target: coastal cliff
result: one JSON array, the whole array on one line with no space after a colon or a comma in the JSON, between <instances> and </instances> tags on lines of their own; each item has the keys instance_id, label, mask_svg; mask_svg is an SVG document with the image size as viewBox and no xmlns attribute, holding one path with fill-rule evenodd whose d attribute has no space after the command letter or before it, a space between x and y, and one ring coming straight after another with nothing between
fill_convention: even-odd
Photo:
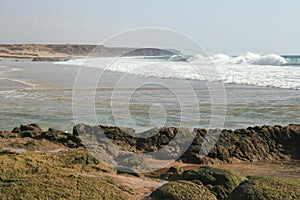
<instances>
[{"instance_id":1,"label":"coastal cliff","mask_svg":"<svg viewBox=\"0 0 300 200\"><path fill-rule=\"evenodd\" d=\"M0 44L0 58L8 59L6 58L21 59L31 59L35 61L56 61L79 57L90 56L110 57L113 56L156 56L169 55L180 54L179 50L171 49L142 48L120 47L107 47L102 45L74 44Z\"/></svg>"}]
</instances>

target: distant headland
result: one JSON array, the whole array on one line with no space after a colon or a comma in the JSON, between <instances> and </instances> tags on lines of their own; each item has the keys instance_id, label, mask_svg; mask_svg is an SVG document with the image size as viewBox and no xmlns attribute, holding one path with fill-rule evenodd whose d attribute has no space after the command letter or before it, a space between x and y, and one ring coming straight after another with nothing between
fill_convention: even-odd
<instances>
[{"instance_id":1,"label":"distant headland","mask_svg":"<svg viewBox=\"0 0 300 200\"><path fill-rule=\"evenodd\" d=\"M131 47L107 47L103 45L83 44L0 44L0 59L29 59L35 61L55 61L66 60L74 58L78 58L88 56L112 57L113 56L162 56L169 55L180 54L179 50L173 49L143 48Z\"/></svg>"}]
</instances>

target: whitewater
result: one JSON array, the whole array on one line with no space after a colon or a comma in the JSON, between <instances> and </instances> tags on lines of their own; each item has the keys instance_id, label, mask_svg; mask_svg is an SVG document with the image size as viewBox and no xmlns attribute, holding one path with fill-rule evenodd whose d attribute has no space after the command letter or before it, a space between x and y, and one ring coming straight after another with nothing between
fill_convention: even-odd
<instances>
[{"instance_id":1,"label":"whitewater","mask_svg":"<svg viewBox=\"0 0 300 200\"><path fill-rule=\"evenodd\" d=\"M157 57L117 57L119 58L108 57L77 59L62 62L58 62L55 64L63 64L98 68L109 71L126 73L143 76L173 79L202 80L212 82L221 82L230 84L251 85L265 87L272 87L299 90L300 88L300 66L295 66L287 65L287 61L283 57L274 54L266 55L261 55L253 53L249 53L239 56L230 56L223 54L219 54L208 57L200 56L202 55L188 56L179 55L168 57L161 56Z\"/></svg>"}]
</instances>

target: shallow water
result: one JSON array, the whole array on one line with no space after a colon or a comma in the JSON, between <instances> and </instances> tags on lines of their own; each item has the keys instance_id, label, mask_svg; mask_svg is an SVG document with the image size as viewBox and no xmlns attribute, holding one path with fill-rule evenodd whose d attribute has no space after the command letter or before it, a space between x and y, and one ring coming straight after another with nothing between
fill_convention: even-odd
<instances>
[{"instance_id":1,"label":"shallow water","mask_svg":"<svg viewBox=\"0 0 300 200\"><path fill-rule=\"evenodd\" d=\"M284 125L292 123L299 123L300 115L300 91L296 90L231 84L224 84L226 99L222 99L227 103L218 105L218 101L212 101L207 81L196 81L138 76L129 74L107 71L103 73L102 69L90 68L85 76L83 85L89 86L89 82L93 76L102 76L96 90L92 88L84 88L76 90L76 92L84 91L82 96L76 100L77 110L81 110L77 119L87 123L92 123L89 100L94 99L97 119L100 124L107 125L117 125L133 127L139 131L156 126L184 126L191 129L197 126L205 128L215 127L210 124L212 118L219 120L222 125L223 111L226 111L224 128L232 129L264 124L273 125L277 124ZM5 78L17 80L32 86L27 88L14 88L12 83L11 88L0 91L0 130L10 130L16 125L30 123L39 123L43 128L52 127L70 131L74 124L72 104L72 93L78 66L61 65L45 62L6 62L2 61L0 65L20 69L0 72L0 78ZM185 84L190 85L197 98L196 103L190 90ZM96 91L95 99L85 94L92 94ZM200 114L199 120L195 114ZM212 107L215 112L212 116Z\"/></svg>"},{"instance_id":2,"label":"shallow water","mask_svg":"<svg viewBox=\"0 0 300 200\"><path fill-rule=\"evenodd\" d=\"M0 91L6 91L19 90L27 88L30 88L31 86L24 83L12 80L4 79L0 79Z\"/></svg>"},{"instance_id":3,"label":"shallow water","mask_svg":"<svg viewBox=\"0 0 300 200\"><path fill-rule=\"evenodd\" d=\"M53 150L36 150L32 152L41 153L57 153L67 151L67 149L57 149ZM29 151L23 148L14 148L10 147L8 148L3 148L1 149L10 151L20 153L28 152Z\"/></svg>"}]
</instances>

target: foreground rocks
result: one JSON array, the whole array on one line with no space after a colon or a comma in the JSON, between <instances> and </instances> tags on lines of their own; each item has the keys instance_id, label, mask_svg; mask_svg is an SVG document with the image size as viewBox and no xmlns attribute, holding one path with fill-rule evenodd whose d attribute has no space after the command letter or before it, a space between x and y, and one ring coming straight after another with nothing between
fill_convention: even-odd
<instances>
[{"instance_id":1,"label":"foreground rocks","mask_svg":"<svg viewBox=\"0 0 300 200\"><path fill-rule=\"evenodd\" d=\"M31 138L35 140L47 140L57 144L59 144L69 148L76 148L83 147L83 145L79 136L66 132L52 128L50 128L46 131L44 131L36 124L29 124L27 125L20 125L20 127L16 127L10 132L0 132L0 138L4 139L23 138Z\"/></svg>"},{"instance_id":2,"label":"foreground rocks","mask_svg":"<svg viewBox=\"0 0 300 200\"><path fill-rule=\"evenodd\" d=\"M248 162L252 162L264 160L277 160L300 159L300 148L298 144L300 143L300 125L290 125L288 126L274 126L250 127L246 129L238 129L234 131L230 130L215 130L195 129L194 133L196 136L191 144L184 154L180 156L179 160L188 163L208 164L223 163ZM177 159L180 154L180 147L186 144L185 140L190 133L187 129L179 128L170 128L152 129L140 134L147 138L135 137L138 134L132 129L118 127L92 126L81 124L74 127L73 134L77 135L88 134L97 136L103 134L114 143L126 150L137 152L154 152L161 149L165 150L166 159ZM220 136L213 148L204 158L198 155L204 141L217 131L220 131ZM172 147L164 148L168 144L176 137L180 138ZM163 155L160 159L164 159ZM149 138L145 136L150 135Z\"/></svg>"},{"instance_id":3,"label":"foreground rocks","mask_svg":"<svg viewBox=\"0 0 300 200\"><path fill-rule=\"evenodd\" d=\"M209 158L216 158L222 161L229 162L234 162L234 158L243 161L255 161L268 160L293 159L300 159L300 150L299 146L300 138L300 125L290 125L285 127L279 126L274 126L250 127L246 129L238 129L234 131L226 130L222 131L218 142L215 147L208 155Z\"/></svg>"},{"instance_id":4,"label":"foreground rocks","mask_svg":"<svg viewBox=\"0 0 300 200\"><path fill-rule=\"evenodd\" d=\"M212 130L198 129L194 130L195 137L191 145L181 157L177 157L180 153L176 145L186 144L186 138L190 133L187 129L169 128L155 128L140 134L146 138L142 138L134 129L121 127L93 126L82 124L74 125L73 132L69 133L52 128L45 131L36 124L18 126L9 132L5 131L0 132L0 147L7 146L15 148L23 148L30 151L19 153L0 149L0 199L135 199L140 199L140 194L125 185L119 183L116 175L125 180L132 179L135 183L142 178L133 177L127 174L117 174L125 166L135 173L135 168L146 164L139 157L131 156L135 153L153 152L164 150L161 159L177 158L184 163L228 163L299 159L300 125L278 126L266 126L235 130ZM188 169L180 167L171 167L156 177L169 182L157 189L150 195L149 199L233 199L300 199L300 178L271 177L267 176L250 176L246 177L233 171L212 167L195 165L192 169ZM199 152L203 143L207 140L208 136L216 131L220 131L220 137L216 144L206 157L200 157ZM95 157L86 150L96 150L106 152L102 157ZM164 148L173 141L175 137L181 138L170 148ZM107 162L118 164L119 168L113 168L106 166ZM42 149L64 149L64 151L47 152ZM110 143L114 144L121 149L111 148ZM149 176L146 174L142 175L138 176Z\"/></svg>"},{"instance_id":5,"label":"foreground rocks","mask_svg":"<svg viewBox=\"0 0 300 200\"><path fill-rule=\"evenodd\" d=\"M170 181L165 185L153 192L149 199L206 199L217 199L238 200L242 199L249 200L280 200L291 199L296 200L300 199L300 178L277 177L271 176L251 176L245 177L238 173L228 170L220 169L212 167L203 166L197 169L184 170L183 168L177 167L171 167L168 172L162 175L162 177Z\"/></svg>"},{"instance_id":6,"label":"foreground rocks","mask_svg":"<svg viewBox=\"0 0 300 200\"><path fill-rule=\"evenodd\" d=\"M77 148L86 145L89 147L97 147L101 151L107 152L108 157L126 156L124 153L136 152L143 153L161 151L160 157L155 159L176 159L186 163L208 164L246 162L251 162L271 160L279 160L300 159L300 125L278 126L274 126L250 127L246 129L228 130L215 130L195 129L193 133L195 137L188 149L184 152L180 148L188 143L186 138L192 134L189 130L181 128L159 128L152 129L143 133L136 133L134 129L118 127L99 126L92 126L81 124L74 126L72 134L51 128L44 132L37 124L29 124L14 128L11 132L0 132L0 138L31 138L35 140L45 140L62 145L69 148ZM204 157L200 157L199 152L203 143L208 137L216 131L220 131L220 136L210 152ZM111 148L110 143L115 144L125 152L120 156L120 150ZM171 142L175 144L165 147ZM178 138L175 142L173 138Z\"/></svg>"},{"instance_id":7,"label":"foreground rocks","mask_svg":"<svg viewBox=\"0 0 300 200\"><path fill-rule=\"evenodd\" d=\"M130 188L120 183L114 178L115 170L111 169L97 161L85 150L79 148L72 151L57 153L37 153L33 152L17 153L0 150L0 199L20 199L24 200L31 199L74 199L136 199L136 193Z\"/></svg>"}]
</instances>

